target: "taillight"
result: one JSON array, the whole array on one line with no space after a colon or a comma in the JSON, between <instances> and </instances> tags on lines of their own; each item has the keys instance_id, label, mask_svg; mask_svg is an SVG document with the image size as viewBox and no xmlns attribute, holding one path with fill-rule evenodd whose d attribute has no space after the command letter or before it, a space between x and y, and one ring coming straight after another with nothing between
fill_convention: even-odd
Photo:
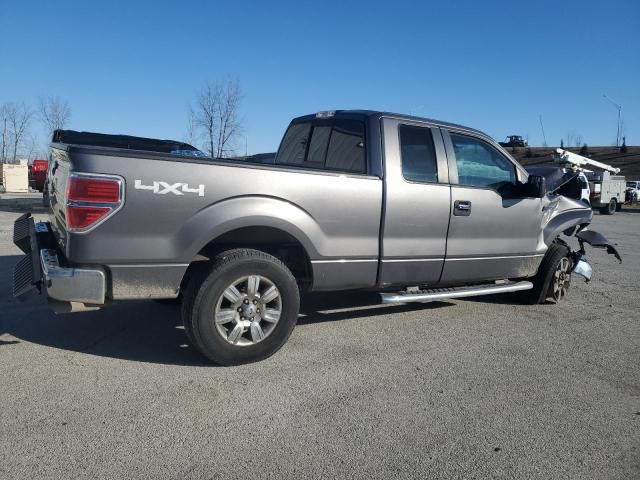
<instances>
[{"instance_id":1,"label":"taillight","mask_svg":"<svg viewBox=\"0 0 640 480\"><path fill-rule=\"evenodd\" d=\"M106 207L67 206L67 226L71 229L85 229L93 225L111 212L111 209Z\"/></svg>"},{"instance_id":2,"label":"taillight","mask_svg":"<svg viewBox=\"0 0 640 480\"><path fill-rule=\"evenodd\" d=\"M113 214L120 209L123 203L123 180L118 176L81 174L74 173L69 176L67 187L66 216L67 229L71 231L87 231Z\"/></svg>"},{"instance_id":3,"label":"taillight","mask_svg":"<svg viewBox=\"0 0 640 480\"><path fill-rule=\"evenodd\" d=\"M91 177L77 176L73 175L69 179L67 190L67 201L102 203L118 203L120 200L120 181L117 179L110 179Z\"/></svg>"}]
</instances>

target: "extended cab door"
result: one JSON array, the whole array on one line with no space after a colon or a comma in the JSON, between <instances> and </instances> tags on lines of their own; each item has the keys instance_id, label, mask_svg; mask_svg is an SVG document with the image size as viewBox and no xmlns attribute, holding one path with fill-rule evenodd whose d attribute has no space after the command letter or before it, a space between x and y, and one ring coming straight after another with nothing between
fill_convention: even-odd
<instances>
[{"instance_id":1,"label":"extended cab door","mask_svg":"<svg viewBox=\"0 0 640 480\"><path fill-rule=\"evenodd\" d=\"M444 261L451 200L446 156L440 129L425 123L383 117L385 198L381 236L381 259L379 275L379 287L386 287L392 285L432 285L437 283L440 277Z\"/></svg>"},{"instance_id":2,"label":"extended cab door","mask_svg":"<svg viewBox=\"0 0 640 480\"><path fill-rule=\"evenodd\" d=\"M511 198L503 192L512 191L508 184L515 184L519 176L523 177L515 163L487 140L468 132L442 129L447 153L451 185L452 205L445 263L441 279L441 284L451 284L498 279L526 277L534 274L546 249L542 237L541 225L542 213L542 200L538 198Z\"/></svg>"}]
</instances>

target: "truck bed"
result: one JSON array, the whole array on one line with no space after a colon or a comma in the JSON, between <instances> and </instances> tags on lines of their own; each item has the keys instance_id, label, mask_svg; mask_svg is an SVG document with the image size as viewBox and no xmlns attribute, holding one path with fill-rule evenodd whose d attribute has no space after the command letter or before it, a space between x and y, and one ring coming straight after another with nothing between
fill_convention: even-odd
<instances>
[{"instance_id":1,"label":"truck bed","mask_svg":"<svg viewBox=\"0 0 640 480\"><path fill-rule=\"evenodd\" d=\"M215 160L157 152L97 146L53 143L52 148L51 227L66 258L77 264L91 263L105 265L113 281L113 299L135 296L131 289L145 289L150 297L165 297L177 294L180 281L189 263L222 233L236 230L236 234L228 234L223 241L236 244L251 240L251 235L274 235L274 245L283 241L275 232L285 232L291 242L299 242L312 264L313 289L335 288L337 279L339 288L359 288L375 286L378 262L380 218L382 206L382 181L378 177L306 170L232 160ZM120 175L125 183L124 206L106 222L85 233L71 233L65 227L64 194L68 177L73 172ZM252 232L240 232L248 219L252 224ZM345 268L345 259L357 264L357 268Z\"/></svg>"}]
</instances>

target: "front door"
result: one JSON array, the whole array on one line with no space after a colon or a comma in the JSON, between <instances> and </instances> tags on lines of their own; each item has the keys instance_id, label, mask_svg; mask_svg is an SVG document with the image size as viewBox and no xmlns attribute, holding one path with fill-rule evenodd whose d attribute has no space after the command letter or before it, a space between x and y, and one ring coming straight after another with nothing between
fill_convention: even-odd
<instances>
[{"instance_id":1,"label":"front door","mask_svg":"<svg viewBox=\"0 0 640 480\"><path fill-rule=\"evenodd\" d=\"M499 279L527 277L534 274L546 249L542 237L541 225L542 213L542 202L540 198L503 198L500 192L505 190L506 183L516 184L518 173L515 163L491 144L482 138L460 132L443 130L448 158L452 200L446 256L441 281L442 285Z\"/></svg>"}]
</instances>

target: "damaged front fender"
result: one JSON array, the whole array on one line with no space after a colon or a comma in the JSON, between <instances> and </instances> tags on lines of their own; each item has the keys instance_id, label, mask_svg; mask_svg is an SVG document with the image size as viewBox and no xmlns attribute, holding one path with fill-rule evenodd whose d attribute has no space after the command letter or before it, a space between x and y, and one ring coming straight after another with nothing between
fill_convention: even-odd
<instances>
[{"instance_id":1,"label":"damaged front fender","mask_svg":"<svg viewBox=\"0 0 640 480\"><path fill-rule=\"evenodd\" d=\"M560 195L548 196L544 199L542 220L543 238L544 243L548 246L562 233L570 235L578 228L582 228L592 222L593 212L590 207L580 200L573 199Z\"/></svg>"}]
</instances>

